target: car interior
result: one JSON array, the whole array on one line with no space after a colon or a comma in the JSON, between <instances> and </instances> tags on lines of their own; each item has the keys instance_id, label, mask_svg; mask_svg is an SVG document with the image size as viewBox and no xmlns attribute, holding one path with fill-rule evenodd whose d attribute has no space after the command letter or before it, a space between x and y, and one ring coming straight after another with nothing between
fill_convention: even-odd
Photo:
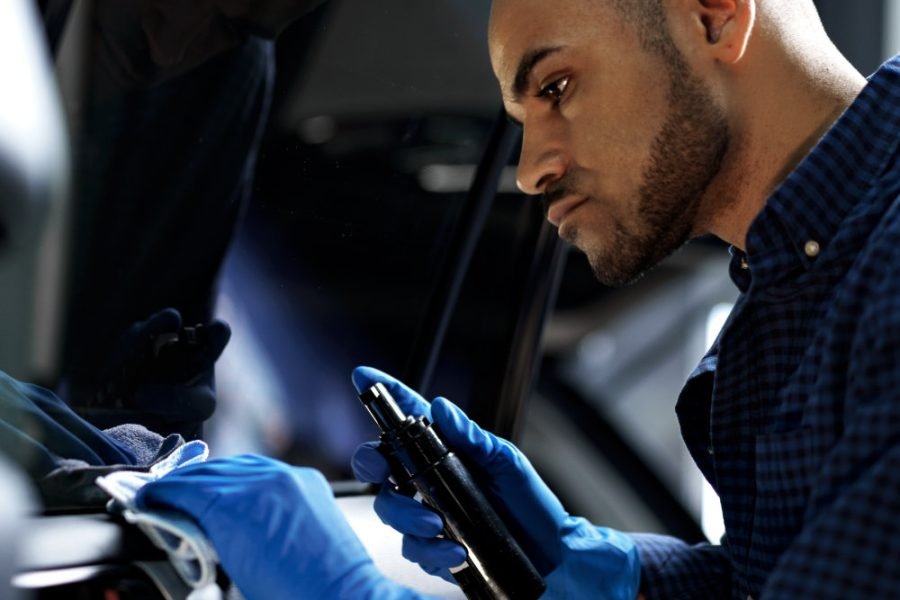
<instances>
[{"instance_id":1,"label":"car interior","mask_svg":"<svg viewBox=\"0 0 900 600\"><path fill-rule=\"evenodd\" d=\"M100 429L135 422L159 433L206 440L213 456L255 452L324 472L344 513L379 567L395 580L442 597L463 597L459 589L423 572L400 556L400 536L379 522L372 510L373 488L354 481L349 460L356 446L378 435L349 381L352 368L365 363L396 375L427 397L447 396L487 429L518 444L571 513L623 530L672 534L691 542L718 541L724 531L715 514L716 501L682 445L672 407L681 384L714 338L737 294L727 275L728 248L713 238L693 242L628 289L609 289L595 282L584 258L559 240L537 200L519 193L514 178L521 131L505 117L488 60L486 34L490 0L416 2L412 0L333 0L313 2L274 39L219 22L163 68L152 34L140 27L142 0L5 0L0 23L0 115L0 372L49 388ZM192 591L144 534L100 504L49 503L15 463L0 456L0 533L0 598L187 598ZM180 310L186 325L222 319L231 327L231 340L215 364L215 413L186 406L182 415L144 404L111 405L100 400L127 326L169 306ZM856 3L817 1L826 26L851 60L868 73L895 50L900 10L888 1ZM220 572L223 597L241 597Z\"/></svg>"}]
</instances>

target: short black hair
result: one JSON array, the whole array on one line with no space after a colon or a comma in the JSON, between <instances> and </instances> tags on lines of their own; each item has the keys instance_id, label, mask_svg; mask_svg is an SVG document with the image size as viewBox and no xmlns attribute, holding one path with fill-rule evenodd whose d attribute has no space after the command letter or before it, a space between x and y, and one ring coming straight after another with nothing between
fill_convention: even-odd
<instances>
[{"instance_id":1,"label":"short black hair","mask_svg":"<svg viewBox=\"0 0 900 600\"><path fill-rule=\"evenodd\" d=\"M662 0L612 0L612 5L626 23L630 24L636 28L642 46L647 50L658 54L669 61L681 62L682 58L670 35L665 11Z\"/></svg>"},{"instance_id":2,"label":"short black hair","mask_svg":"<svg viewBox=\"0 0 900 600\"><path fill-rule=\"evenodd\" d=\"M663 5L663 0L612 0L612 6L625 22L636 28L640 45L647 51L658 55L665 61L672 76L671 85L676 86L682 85L690 75L690 70L685 59L672 38L665 9Z\"/></svg>"}]
</instances>

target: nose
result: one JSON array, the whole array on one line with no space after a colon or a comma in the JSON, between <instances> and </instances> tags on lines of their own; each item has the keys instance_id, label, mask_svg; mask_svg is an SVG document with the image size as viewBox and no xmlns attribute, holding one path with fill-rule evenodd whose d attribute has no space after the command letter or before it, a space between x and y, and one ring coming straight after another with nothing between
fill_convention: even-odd
<instances>
[{"instance_id":1,"label":"nose","mask_svg":"<svg viewBox=\"0 0 900 600\"><path fill-rule=\"evenodd\" d=\"M517 172L517 184L520 190L526 194L535 195L544 193L548 185L562 178L568 169L569 161L563 142L563 137L555 126L533 121L523 127L522 147Z\"/></svg>"}]
</instances>

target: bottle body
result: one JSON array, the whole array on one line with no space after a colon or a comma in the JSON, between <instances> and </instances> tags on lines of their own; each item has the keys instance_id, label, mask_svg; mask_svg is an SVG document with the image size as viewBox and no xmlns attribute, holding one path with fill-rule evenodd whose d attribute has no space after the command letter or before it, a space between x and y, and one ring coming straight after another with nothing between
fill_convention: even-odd
<instances>
[{"instance_id":1,"label":"bottle body","mask_svg":"<svg viewBox=\"0 0 900 600\"><path fill-rule=\"evenodd\" d=\"M391 465L395 485L401 490L414 488L424 502L442 516L445 527L445 535L461 544L467 550L467 561L451 572L469 599L537 598L545 591L545 583L479 488L461 460L447 448L427 419L407 417L400 412L387 390L378 384L360 397L381 429L382 451Z\"/></svg>"}]
</instances>

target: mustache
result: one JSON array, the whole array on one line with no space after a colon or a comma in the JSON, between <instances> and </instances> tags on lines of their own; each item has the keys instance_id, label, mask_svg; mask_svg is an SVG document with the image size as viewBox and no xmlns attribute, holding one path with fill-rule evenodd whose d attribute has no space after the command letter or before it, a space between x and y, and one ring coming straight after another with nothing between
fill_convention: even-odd
<instances>
[{"instance_id":1,"label":"mustache","mask_svg":"<svg viewBox=\"0 0 900 600\"><path fill-rule=\"evenodd\" d=\"M548 185L541 197L541 202L545 218L547 218L551 206L556 202L564 198L578 194L575 183L575 178L568 173L560 179Z\"/></svg>"}]
</instances>

